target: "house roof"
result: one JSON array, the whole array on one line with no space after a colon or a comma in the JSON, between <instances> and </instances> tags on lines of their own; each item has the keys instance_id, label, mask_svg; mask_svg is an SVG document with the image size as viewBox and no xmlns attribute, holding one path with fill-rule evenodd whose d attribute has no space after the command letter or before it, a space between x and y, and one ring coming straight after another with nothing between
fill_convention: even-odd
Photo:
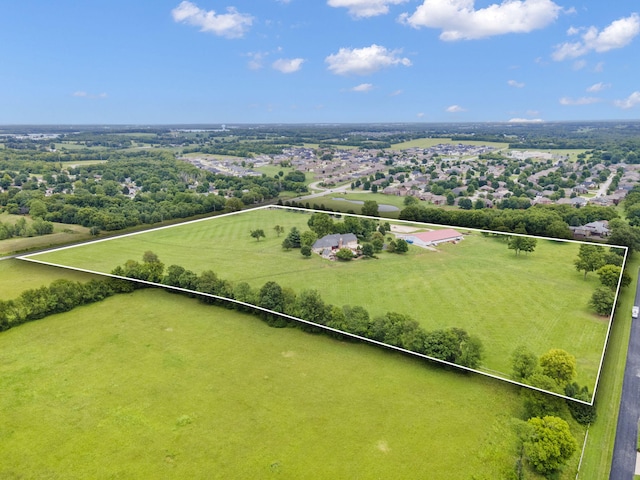
<instances>
[{"instance_id":1,"label":"house roof","mask_svg":"<svg viewBox=\"0 0 640 480\"><path fill-rule=\"evenodd\" d=\"M335 234L327 235L319 239L314 243L312 248L314 249L338 247L341 242L345 245L352 242L357 242L357 238L355 234L351 233L347 233L345 234Z\"/></svg>"},{"instance_id":2,"label":"house roof","mask_svg":"<svg viewBox=\"0 0 640 480\"><path fill-rule=\"evenodd\" d=\"M453 229L444 229L442 230L437 230L431 231L414 234L410 235L426 243L431 242L444 241L460 237L463 235L457 231Z\"/></svg>"}]
</instances>

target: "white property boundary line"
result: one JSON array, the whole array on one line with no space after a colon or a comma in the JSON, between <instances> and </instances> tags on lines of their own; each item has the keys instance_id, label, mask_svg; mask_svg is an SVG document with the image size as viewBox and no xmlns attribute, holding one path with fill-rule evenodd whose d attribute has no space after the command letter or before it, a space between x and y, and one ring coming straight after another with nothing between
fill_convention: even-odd
<instances>
[{"instance_id":1,"label":"white property boundary line","mask_svg":"<svg viewBox=\"0 0 640 480\"><path fill-rule=\"evenodd\" d=\"M484 371L471 368L408 350L313 322L237 300L187 289L85 269L38 260L33 258L40 255L128 237L215 219L238 214L258 211L266 209L278 209L296 211L302 213L325 213L331 215L349 216L374 220L416 225L425 225L448 228L455 228L484 233L514 236L532 237L550 241L594 245L598 244L580 241L485 230L469 227L459 227L426 223L415 221L390 219L383 217L373 217L361 215L276 205L269 205L188 221L87 242L80 244L61 247L35 253L14 257L21 260L87 273L136 282L160 288L173 290L212 298L245 306L250 308L337 333L368 343L450 366L461 370L475 373L508 383L579 403L592 406L595 399L603 362L610 335L614 313L616 308L622 277L620 276L612 309L610 315L605 339L592 395L590 402L585 401L529 385ZM624 270L628 251L627 247L607 244L603 246L624 249L625 253L623 260L622 270Z\"/></svg>"}]
</instances>

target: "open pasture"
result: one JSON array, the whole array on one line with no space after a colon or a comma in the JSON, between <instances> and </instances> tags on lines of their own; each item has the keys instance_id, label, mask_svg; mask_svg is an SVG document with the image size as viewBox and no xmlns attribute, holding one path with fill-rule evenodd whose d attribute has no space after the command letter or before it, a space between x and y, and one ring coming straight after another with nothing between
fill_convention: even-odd
<instances>
[{"instance_id":1,"label":"open pasture","mask_svg":"<svg viewBox=\"0 0 640 480\"><path fill-rule=\"evenodd\" d=\"M283 251L280 245L284 236L293 225L304 231L310 214L279 209L259 209L240 213L32 256L34 260L105 273L131 259L140 261L145 251L154 251L166 265L177 264L199 273L211 269L223 278L235 282L246 281L256 289L271 280L298 293L305 289L317 289L326 302L336 305L362 305L374 316L393 311L411 315L427 329L459 327L482 339L486 354L481 369L509 379L511 368L511 353L516 346L524 344L539 356L552 348L563 348L577 357L578 382L594 390L609 326L608 318L598 317L589 311L588 301L599 280L593 273L585 279L573 266L580 244L539 239L535 252L516 256L512 250L508 250L503 238L488 237L462 229L466 238L457 245L445 244L432 251L413 246L405 256L382 252L376 259L332 263L315 255L306 260L297 250ZM248 234L255 228L263 228L268 237L258 242ZM277 238L274 225L284 226L285 234Z\"/></svg>"},{"instance_id":2,"label":"open pasture","mask_svg":"<svg viewBox=\"0 0 640 480\"><path fill-rule=\"evenodd\" d=\"M157 290L145 290L118 296L0 333L0 445L7 454L0 463L0 478L97 479L122 478L360 478L428 478L432 479L509 478L518 454L512 416L518 416L521 402L517 388L489 379L425 366L423 361L361 344L346 343L292 329L272 329L253 316L201 304L195 300ZM565 470L572 479L578 455Z\"/></svg>"},{"instance_id":3,"label":"open pasture","mask_svg":"<svg viewBox=\"0 0 640 480\"><path fill-rule=\"evenodd\" d=\"M42 235L30 237L16 237L5 239L0 241L0 257L12 253L44 248L62 244L76 242L90 238L89 229L78 225L54 223L54 230L52 234ZM4 212L0 214L0 222L7 224L14 224L20 219L25 219L28 225L32 223L32 218L19 215L12 215Z\"/></svg>"}]
</instances>

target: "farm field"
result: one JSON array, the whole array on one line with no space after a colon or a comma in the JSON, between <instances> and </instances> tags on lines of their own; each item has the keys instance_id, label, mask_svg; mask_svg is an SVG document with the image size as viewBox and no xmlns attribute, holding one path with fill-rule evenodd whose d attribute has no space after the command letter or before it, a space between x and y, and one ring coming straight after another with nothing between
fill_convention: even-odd
<instances>
[{"instance_id":1,"label":"farm field","mask_svg":"<svg viewBox=\"0 0 640 480\"><path fill-rule=\"evenodd\" d=\"M0 478L100 479L113 478L266 478L277 474L281 478L415 478L417 474L433 479L506 478L514 467L517 455L513 416L520 415L521 401L517 388L486 378L438 368L426 362L361 344L346 343L321 336L312 336L295 329L273 329L254 317L158 290L142 290L24 325L0 334L1 433L0 445L8 454L0 464ZM577 463L577 454L565 469L567 479L573 477Z\"/></svg>"},{"instance_id":2,"label":"farm field","mask_svg":"<svg viewBox=\"0 0 640 480\"><path fill-rule=\"evenodd\" d=\"M56 245L75 242L91 238L88 228L77 225L70 224L54 223L54 230L52 234L29 237L14 237L0 241L0 257L4 255L21 251L26 251L41 248L45 248ZM19 215L12 215L4 212L0 214L0 222L7 224L14 224L20 219L25 219L28 225L32 222L31 218Z\"/></svg>"},{"instance_id":3,"label":"farm field","mask_svg":"<svg viewBox=\"0 0 640 480\"><path fill-rule=\"evenodd\" d=\"M144 251L154 251L166 265L177 264L198 273L210 269L231 282L244 281L257 288L272 280L299 293L304 289L318 289L325 301L337 305L363 305L374 316L393 311L410 315L428 329L459 327L482 339L486 353L481 369L508 378L511 367L510 355L516 346L524 344L539 356L552 348L563 348L577 357L578 382L593 391L608 329L608 320L594 315L588 309L589 298L599 282L593 273L585 279L573 266L579 244L541 240L533 254L515 256L501 238L489 238L472 231L457 245L441 245L436 252L411 246L407 255L381 253L378 259L342 263L330 262L315 255L308 259L303 258L296 249L285 253L281 247L282 237L278 238L272 228L277 224L289 229L295 225L303 232L309 214L273 209L259 209L242 213L36 255L35 260L105 273L130 259L141 260ZM248 233L254 228L264 228L267 238L257 243Z\"/></svg>"},{"instance_id":4,"label":"farm field","mask_svg":"<svg viewBox=\"0 0 640 480\"><path fill-rule=\"evenodd\" d=\"M0 300L10 300L19 296L23 291L28 289L37 288L48 285L55 280L62 278L73 281L86 282L97 276L63 268L46 266L35 263L26 262L11 258L0 260Z\"/></svg>"},{"instance_id":5,"label":"farm field","mask_svg":"<svg viewBox=\"0 0 640 480\"><path fill-rule=\"evenodd\" d=\"M315 204L319 205L324 204L326 208L331 208L337 211L351 210L358 213L361 211L362 204L348 202L353 201L363 202L367 200L372 200L377 202L379 206L388 205L396 208L396 210L389 212L380 210L380 215L387 217L396 217L404 207L404 197L389 195L385 195L381 193L374 193L352 192L348 191L345 193L329 193L324 196L315 198L308 201L311 205ZM421 204L426 205L426 203L419 201ZM307 203L306 199L303 203Z\"/></svg>"}]
</instances>

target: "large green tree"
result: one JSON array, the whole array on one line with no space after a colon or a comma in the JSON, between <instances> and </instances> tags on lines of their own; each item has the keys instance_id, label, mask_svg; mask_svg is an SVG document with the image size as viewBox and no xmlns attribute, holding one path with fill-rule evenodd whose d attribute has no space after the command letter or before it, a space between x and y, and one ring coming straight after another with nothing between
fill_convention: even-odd
<instances>
[{"instance_id":1,"label":"large green tree","mask_svg":"<svg viewBox=\"0 0 640 480\"><path fill-rule=\"evenodd\" d=\"M606 287L598 287L593 293L589 303L589 306L599 315L603 316L607 316L611 313L615 299L615 295L614 291L610 288Z\"/></svg>"},{"instance_id":2,"label":"large green tree","mask_svg":"<svg viewBox=\"0 0 640 480\"><path fill-rule=\"evenodd\" d=\"M556 381L560 386L564 386L572 381L576 374L576 358L564 350L560 349L551 349L548 352L541 356L539 362L543 373Z\"/></svg>"},{"instance_id":3,"label":"large green tree","mask_svg":"<svg viewBox=\"0 0 640 480\"><path fill-rule=\"evenodd\" d=\"M537 244L537 240L535 238L526 236L517 236L513 235L508 237L508 248L515 251L516 257L522 251L529 253L534 251Z\"/></svg>"},{"instance_id":4,"label":"large green tree","mask_svg":"<svg viewBox=\"0 0 640 480\"><path fill-rule=\"evenodd\" d=\"M610 288L616 290L620 277L622 269L618 266L614 265L604 265L596 271L602 285Z\"/></svg>"},{"instance_id":5,"label":"large green tree","mask_svg":"<svg viewBox=\"0 0 640 480\"><path fill-rule=\"evenodd\" d=\"M372 200L365 200L361 210L362 215L370 216L374 216L375 217L379 216L379 207L377 202Z\"/></svg>"},{"instance_id":6,"label":"large green tree","mask_svg":"<svg viewBox=\"0 0 640 480\"><path fill-rule=\"evenodd\" d=\"M334 223L332 219L329 214L325 213L318 212L313 214L312 214L307 223L310 229L316 234L319 239L325 236L334 232Z\"/></svg>"},{"instance_id":7,"label":"large green tree","mask_svg":"<svg viewBox=\"0 0 640 480\"><path fill-rule=\"evenodd\" d=\"M256 230L251 230L250 235L251 237L256 239L259 243L260 238L264 238L266 237L265 233L263 229L254 229Z\"/></svg>"},{"instance_id":8,"label":"large green tree","mask_svg":"<svg viewBox=\"0 0 640 480\"><path fill-rule=\"evenodd\" d=\"M523 445L526 458L535 471L544 475L549 474L561 468L571 457L578 447L577 443L570 430L569 426L565 420L554 416L546 416L542 418L536 417L528 419L529 433Z\"/></svg>"},{"instance_id":9,"label":"large green tree","mask_svg":"<svg viewBox=\"0 0 640 480\"><path fill-rule=\"evenodd\" d=\"M298 229L294 225L291 229L288 235L285 240L288 240L288 244L289 248L301 248L301 235ZM283 248L287 248L283 240Z\"/></svg>"},{"instance_id":10,"label":"large green tree","mask_svg":"<svg viewBox=\"0 0 640 480\"><path fill-rule=\"evenodd\" d=\"M604 265L605 259L605 252L602 246L588 244L581 244L577 259L575 259L574 263L578 271L583 271L586 280L587 273L595 271Z\"/></svg>"},{"instance_id":11,"label":"large green tree","mask_svg":"<svg viewBox=\"0 0 640 480\"><path fill-rule=\"evenodd\" d=\"M515 380L520 381L529 377L533 374L538 366L538 357L525 346L521 345L514 350L512 356L512 373Z\"/></svg>"}]
</instances>

